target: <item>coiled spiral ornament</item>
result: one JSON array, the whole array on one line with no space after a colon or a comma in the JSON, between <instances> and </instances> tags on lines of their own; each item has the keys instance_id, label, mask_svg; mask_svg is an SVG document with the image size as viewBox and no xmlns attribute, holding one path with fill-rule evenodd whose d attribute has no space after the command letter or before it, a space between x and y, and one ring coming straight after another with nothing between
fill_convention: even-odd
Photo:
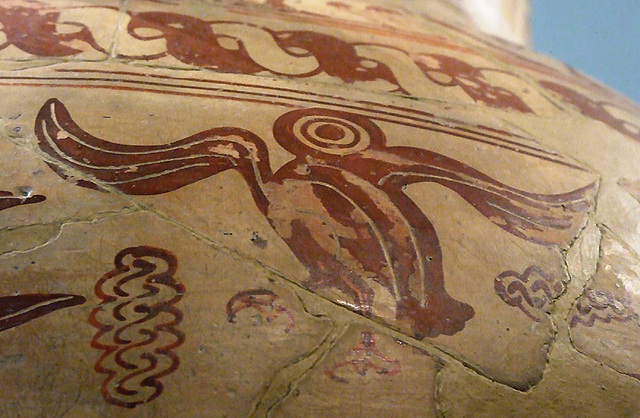
<instances>
[{"instance_id":1,"label":"coiled spiral ornament","mask_svg":"<svg viewBox=\"0 0 640 418\"><path fill-rule=\"evenodd\" d=\"M327 109L312 108L292 111L281 116L274 125L274 131L275 137L279 144L289 151L299 156L306 154L317 156L343 156L360 152L370 147L374 144L381 144L384 140L383 134L379 127L367 118L356 114Z\"/></svg>"}]
</instances>

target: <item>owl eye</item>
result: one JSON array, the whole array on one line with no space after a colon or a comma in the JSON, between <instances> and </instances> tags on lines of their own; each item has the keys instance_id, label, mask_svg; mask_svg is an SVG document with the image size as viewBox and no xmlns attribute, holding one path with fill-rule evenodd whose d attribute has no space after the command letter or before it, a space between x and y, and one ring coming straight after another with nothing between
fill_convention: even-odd
<instances>
[{"instance_id":1,"label":"owl eye","mask_svg":"<svg viewBox=\"0 0 640 418\"><path fill-rule=\"evenodd\" d=\"M332 117L324 117L320 118L309 116L300 119L293 125L293 131L295 138L310 148L330 154L341 155L351 154L366 149L369 145L371 140L369 134L360 126L350 121Z\"/></svg>"},{"instance_id":2,"label":"owl eye","mask_svg":"<svg viewBox=\"0 0 640 418\"><path fill-rule=\"evenodd\" d=\"M368 148L374 143L384 143L384 136L380 128L368 119L359 115L327 109L304 109L290 112L280 117L274 126L274 131L277 141L286 149L298 155L307 154L329 156L342 156L357 153Z\"/></svg>"}]
</instances>

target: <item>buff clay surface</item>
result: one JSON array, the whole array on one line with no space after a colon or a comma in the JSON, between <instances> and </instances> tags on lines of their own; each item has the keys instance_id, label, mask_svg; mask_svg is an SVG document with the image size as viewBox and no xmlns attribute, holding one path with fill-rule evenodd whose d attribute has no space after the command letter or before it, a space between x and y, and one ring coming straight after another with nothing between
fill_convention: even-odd
<instances>
[{"instance_id":1,"label":"buff clay surface","mask_svg":"<svg viewBox=\"0 0 640 418\"><path fill-rule=\"evenodd\" d=\"M519 45L477 30L465 10L448 1L206 0L3 0L0 9L0 415L27 417L293 417L640 416L640 107L572 69Z\"/></svg>"}]
</instances>

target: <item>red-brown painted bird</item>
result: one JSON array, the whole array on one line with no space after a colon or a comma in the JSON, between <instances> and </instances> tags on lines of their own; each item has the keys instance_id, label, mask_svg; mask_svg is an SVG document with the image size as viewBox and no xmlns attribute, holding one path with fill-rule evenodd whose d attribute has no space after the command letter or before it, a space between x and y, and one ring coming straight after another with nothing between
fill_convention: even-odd
<instances>
[{"instance_id":1,"label":"red-brown painted bird","mask_svg":"<svg viewBox=\"0 0 640 418\"><path fill-rule=\"evenodd\" d=\"M151 195L169 192L226 170L236 170L245 180L259 209L311 275L303 284L313 291L341 291L341 302L363 315L370 316L377 292L382 288L395 300L395 317L382 319L409 323L417 338L456 334L474 315L473 307L450 296L445 291L441 249L435 229L422 211L403 191L406 185L419 182L435 182L457 193L494 224L520 238L543 245L566 243L573 238L593 204L594 184L566 193L550 195L530 193L507 186L461 162L434 152L412 147L387 147L385 135L378 125L363 115L328 109L312 108L289 111L275 121L273 131L275 141L296 157L274 172L270 169L268 148L263 140L253 133L236 127L214 128L165 145L124 145L98 139L78 127L63 104L56 99L49 99L37 116L35 128L41 150L50 156L49 165L62 177L84 175L77 185L106 190L112 187L131 195Z\"/></svg>"}]
</instances>

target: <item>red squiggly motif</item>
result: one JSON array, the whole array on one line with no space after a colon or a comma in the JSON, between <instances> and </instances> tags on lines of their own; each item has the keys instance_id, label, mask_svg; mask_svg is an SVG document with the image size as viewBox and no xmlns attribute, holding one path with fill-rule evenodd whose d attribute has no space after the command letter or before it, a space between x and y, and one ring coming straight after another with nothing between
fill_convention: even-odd
<instances>
[{"instance_id":1,"label":"red squiggly motif","mask_svg":"<svg viewBox=\"0 0 640 418\"><path fill-rule=\"evenodd\" d=\"M361 343L351 348L350 353L351 358L340 362L325 371L325 375L335 381L342 383L349 383L349 380L343 376L354 373L360 376L365 376L370 369L380 376L392 376L398 374L401 370L400 361L392 358L384 354L378 350L373 334L368 331L361 332Z\"/></svg>"},{"instance_id":2,"label":"red squiggly motif","mask_svg":"<svg viewBox=\"0 0 640 418\"><path fill-rule=\"evenodd\" d=\"M263 319L270 323L284 314L287 318L287 326L284 331L288 334L295 326L295 321L293 316L289 310L279 302L280 297L270 290L259 288L239 292L229 300L226 307L227 317L229 322L235 322L236 315L242 310L250 308L257 310Z\"/></svg>"},{"instance_id":3,"label":"red squiggly motif","mask_svg":"<svg viewBox=\"0 0 640 418\"><path fill-rule=\"evenodd\" d=\"M570 320L570 327L573 328L580 324L591 328L597 320L608 324L612 321L623 322L627 322L639 319L639 315L631 308L629 298L615 295L603 290L598 290L588 289L578 300L575 306L576 312Z\"/></svg>"},{"instance_id":4,"label":"red squiggly motif","mask_svg":"<svg viewBox=\"0 0 640 418\"><path fill-rule=\"evenodd\" d=\"M184 296L184 285L176 283L174 278L177 268L177 259L166 250L145 246L123 249L114 259L115 269L104 275L96 284L95 293L103 301L90 314L89 323L99 329L91 343L92 348L103 350L94 370L107 376L100 390L106 402L119 406L129 408L152 401L162 393L163 385L160 379L176 370L179 365L179 359L173 350L185 342L184 334L176 328L182 320L182 312L174 306Z\"/></svg>"},{"instance_id":5,"label":"red squiggly motif","mask_svg":"<svg viewBox=\"0 0 640 418\"><path fill-rule=\"evenodd\" d=\"M548 312L553 301L557 298L565 291L566 287L563 282L546 273L537 266L530 266L521 274L514 271L506 271L502 273L495 279L494 288L499 297L507 304L518 308L534 321L540 322L541 318L541 313Z\"/></svg>"}]
</instances>

